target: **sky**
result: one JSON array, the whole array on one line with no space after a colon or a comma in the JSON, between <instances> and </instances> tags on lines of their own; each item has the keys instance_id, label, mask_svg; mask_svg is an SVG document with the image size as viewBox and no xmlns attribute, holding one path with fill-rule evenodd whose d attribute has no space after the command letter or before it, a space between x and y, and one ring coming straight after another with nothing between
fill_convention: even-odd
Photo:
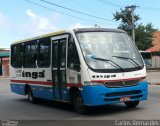
<instances>
[{"instance_id":1,"label":"sky","mask_svg":"<svg viewBox=\"0 0 160 126\"><path fill-rule=\"evenodd\" d=\"M44 0L53 3L51 4L46 3L42 0L30 0L30 2L26 0L0 0L0 48L10 48L10 44L15 41L32 37L52 32L59 30L80 27L96 26L94 25L97 24L101 27L117 28L120 22L113 21L113 13L120 10L120 8L124 9L123 8L128 5L134 5L138 6L135 11L135 14L138 14L141 18L138 23L141 23L145 25L148 23L152 23L155 29L160 29L160 0L102 0ZM57 6L61 6L74 10L74 12L60 7ZM79 12L81 13L76 13L75 11Z\"/></svg>"}]
</instances>

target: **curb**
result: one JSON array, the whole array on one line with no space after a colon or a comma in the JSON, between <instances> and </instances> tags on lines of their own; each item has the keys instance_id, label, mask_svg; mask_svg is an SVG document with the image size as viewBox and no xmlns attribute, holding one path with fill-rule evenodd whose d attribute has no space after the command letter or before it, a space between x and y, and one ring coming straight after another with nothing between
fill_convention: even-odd
<instances>
[{"instance_id":1,"label":"curb","mask_svg":"<svg viewBox=\"0 0 160 126\"><path fill-rule=\"evenodd\" d=\"M160 70L146 70L147 73L154 72L160 72Z\"/></svg>"},{"instance_id":2,"label":"curb","mask_svg":"<svg viewBox=\"0 0 160 126\"><path fill-rule=\"evenodd\" d=\"M160 83L150 83L150 82L147 84L152 85L160 85Z\"/></svg>"}]
</instances>

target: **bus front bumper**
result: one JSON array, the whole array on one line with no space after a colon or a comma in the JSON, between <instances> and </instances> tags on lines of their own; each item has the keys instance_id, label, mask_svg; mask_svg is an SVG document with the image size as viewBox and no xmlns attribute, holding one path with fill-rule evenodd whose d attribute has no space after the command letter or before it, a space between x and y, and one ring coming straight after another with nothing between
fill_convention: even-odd
<instances>
[{"instance_id":1,"label":"bus front bumper","mask_svg":"<svg viewBox=\"0 0 160 126\"><path fill-rule=\"evenodd\" d=\"M85 86L83 86L83 90L82 88L81 92L83 99L84 104L88 106L95 106L111 104L116 103L118 103L125 102L120 99L129 97L130 100L128 101L138 101L147 100L148 94L148 83L146 82L140 82L138 85L134 86L127 87L113 88L109 88L104 85Z\"/></svg>"}]
</instances>

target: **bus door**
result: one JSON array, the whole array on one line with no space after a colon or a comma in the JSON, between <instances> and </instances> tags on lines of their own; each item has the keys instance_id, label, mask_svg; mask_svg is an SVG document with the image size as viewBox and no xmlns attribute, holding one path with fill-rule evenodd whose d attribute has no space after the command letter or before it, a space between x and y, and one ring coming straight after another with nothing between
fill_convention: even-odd
<instances>
[{"instance_id":1,"label":"bus door","mask_svg":"<svg viewBox=\"0 0 160 126\"><path fill-rule=\"evenodd\" d=\"M67 34L62 36L54 37L50 40L52 40L52 79L53 83L55 100L65 100L63 101L67 100L67 95L66 74L66 46L68 38Z\"/></svg>"}]
</instances>

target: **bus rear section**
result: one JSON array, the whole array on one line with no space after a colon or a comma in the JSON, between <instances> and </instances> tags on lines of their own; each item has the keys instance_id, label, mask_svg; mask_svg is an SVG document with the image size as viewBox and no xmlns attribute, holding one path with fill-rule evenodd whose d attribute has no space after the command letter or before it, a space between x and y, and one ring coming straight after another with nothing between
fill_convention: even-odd
<instances>
[{"instance_id":1,"label":"bus rear section","mask_svg":"<svg viewBox=\"0 0 160 126\"><path fill-rule=\"evenodd\" d=\"M51 34L27 41L18 42L11 45L11 88L12 92L28 96L29 101L34 102L36 98L40 98L71 103L72 103L76 111L81 114L86 112L88 107L93 106L98 106L116 103L125 103L129 107L135 107L143 100L147 100L148 90L148 84L145 80L146 74L145 66L138 50L128 35L124 31L104 28L82 28L65 31L65 32Z\"/></svg>"}]
</instances>

